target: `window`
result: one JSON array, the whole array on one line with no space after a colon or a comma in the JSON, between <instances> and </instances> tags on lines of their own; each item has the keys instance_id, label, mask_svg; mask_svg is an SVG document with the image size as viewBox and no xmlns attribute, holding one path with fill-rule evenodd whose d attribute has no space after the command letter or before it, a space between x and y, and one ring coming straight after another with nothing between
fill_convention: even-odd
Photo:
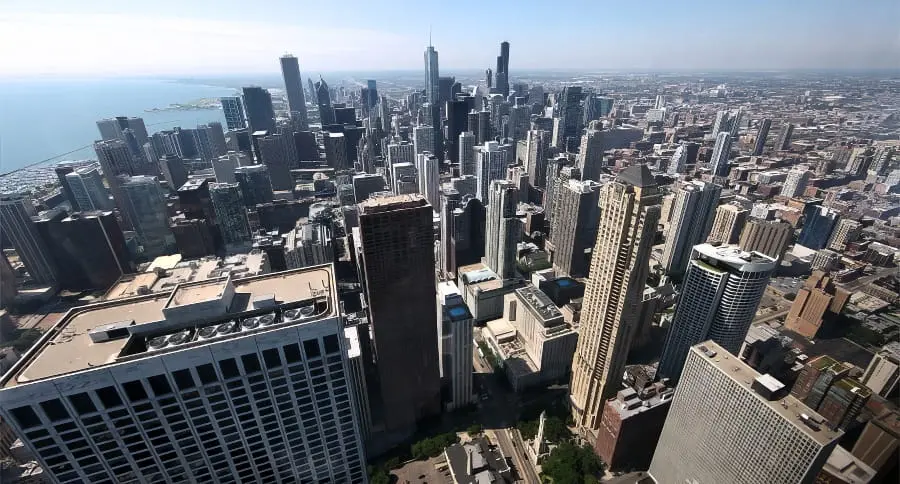
<instances>
[{"instance_id":1,"label":"window","mask_svg":"<svg viewBox=\"0 0 900 484\"><path fill-rule=\"evenodd\" d=\"M314 339L306 340L303 342L304 350L307 356L311 358L320 356L321 352L318 344L318 340Z\"/></svg>"},{"instance_id":2,"label":"window","mask_svg":"<svg viewBox=\"0 0 900 484\"><path fill-rule=\"evenodd\" d=\"M164 375L156 375L148 378L148 381L153 392L155 396L160 396L172 393L172 389L171 386Z\"/></svg>"},{"instance_id":3,"label":"window","mask_svg":"<svg viewBox=\"0 0 900 484\"><path fill-rule=\"evenodd\" d=\"M269 349L263 351L263 356L267 369L273 369L281 366L282 364L279 354L277 349Z\"/></svg>"},{"instance_id":4,"label":"window","mask_svg":"<svg viewBox=\"0 0 900 484\"><path fill-rule=\"evenodd\" d=\"M250 353L242 356L241 359L246 373L252 373L257 372L261 370L261 368L258 356L254 353Z\"/></svg>"},{"instance_id":5,"label":"window","mask_svg":"<svg viewBox=\"0 0 900 484\"><path fill-rule=\"evenodd\" d=\"M80 394L75 394L68 397L71 404L80 416L91 412L95 412L96 408L91 399L87 393L78 393Z\"/></svg>"},{"instance_id":6,"label":"window","mask_svg":"<svg viewBox=\"0 0 900 484\"><path fill-rule=\"evenodd\" d=\"M327 354L336 353L340 352L340 348L338 339L336 335L328 335L323 338L324 347Z\"/></svg>"},{"instance_id":7,"label":"window","mask_svg":"<svg viewBox=\"0 0 900 484\"><path fill-rule=\"evenodd\" d=\"M41 425L41 421L30 405L11 409L11 414L18 424L24 429Z\"/></svg>"},{"instance_id":8,"label":"window","mask_svg":"<svg viewBox=\"0 0 900 484\"><path fill-rule=\"evenodd\" d=\"M40 403L41 408L51 421L57 421L69 418L68 413L58 398Z\"/></svg>"},{"instance_id":9,"label":"window","mask_svg":"<svg viewBox=\"0 0 900 484\"><path fill-rule=\"evenodd\" d=\"M205 364L197 367L196 370L201 383L205 384L213 383L219 380L212 364Z\"/></svg>"},{"instance_id":10,"label":"window","mask_svg":"<svg viewBox=\"0 0 900 484\"><path fill-rule=\"evenodd\" d=\"M148 396L142 384L138 379L134 381L128 382L122 385L127 397L131 402L135 402L147 399Z\"/></svg>"},{"instance_id":11,"label":"window","mask_svg":"<svg viewBox=\"0 0 900 484\"><path fill-rule=\"evenodd\" d=\"M184 369L173 372L173 378L179 390L186 390L194 387L195 383L193 378L189 370Z\"/></svg>"},{"instance_id":12,"label":"window","mask_svg":"<svg viewBox=\"0 0 900 484\"><path fill-rule=\"evenodd\" d=\"M236 362L233 358L223 360L219 361L219 366L221 371L224 378L231 378L238 377L240 374Z\"/></svg>"},{"instance_id":13,"label":"window","mask_svg":"<svg viewBox=\"0 0 900 484\"><path fill-rule=\"evenodd\" d=\"M100 389L96 390L96 394L106 409L122 405L122 400L117 392L114 387L105 387Z\"/></svg>"}]
</instances>

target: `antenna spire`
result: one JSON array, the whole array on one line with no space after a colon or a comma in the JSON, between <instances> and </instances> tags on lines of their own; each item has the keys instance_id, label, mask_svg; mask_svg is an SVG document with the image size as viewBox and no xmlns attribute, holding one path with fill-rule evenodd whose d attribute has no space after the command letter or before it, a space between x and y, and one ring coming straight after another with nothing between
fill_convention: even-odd
<instances>
[{"instance_id":1,"label":"antenna spire","mask_svg":"<svg viewBox=\"0 0 900 484\"><path fill-rule=\"evenodd\" d=\"M429 29L429 47L433 47L432 40L432 27L430 24Z\"/></svg>"}]
</instances>

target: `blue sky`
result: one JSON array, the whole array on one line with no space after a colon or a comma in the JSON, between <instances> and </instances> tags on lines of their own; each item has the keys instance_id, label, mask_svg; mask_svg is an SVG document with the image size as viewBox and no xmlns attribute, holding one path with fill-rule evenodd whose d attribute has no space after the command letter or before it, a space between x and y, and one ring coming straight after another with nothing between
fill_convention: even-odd
<instances>
[{"instance_id":1,"label":"blue sky","mask_svg":"<svg viewBox=\"0 0 900 484\"><path fill-rule=\"evenodd\" d=\"M737 2L694 0L583 1L579 0L457 1L400 0L384 3L376 1L240 0L154 0L150 1L94 0L0 0L0 78L29 76L202 75L276 73L278 56L288 51L297 55L305 72L421 69L430 25L442 70L492 67L501 40L511 42L511 69L567 68L596 70L663 69L900 68L900 0L757 0Z\"/></svg>"}]
</instances>

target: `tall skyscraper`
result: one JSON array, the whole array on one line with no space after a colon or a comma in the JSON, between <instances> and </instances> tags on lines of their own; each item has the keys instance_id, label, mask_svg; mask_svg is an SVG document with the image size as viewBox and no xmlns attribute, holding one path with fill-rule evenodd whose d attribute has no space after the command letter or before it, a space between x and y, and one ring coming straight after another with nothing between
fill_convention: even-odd
<instances>
[{"instance_id":1,"label":"tall skyscraper","mask_svg":"<svg viewBox=\"0 0 900 484\"><path fill-rule=\"evenodd\" d=\"M583 175L583 179L597 180L599 178L603 164L603 150L604 152L603 139L604 133L600 130L594 128L593 123L590 128L586 130L581 137L581 141L579 147L579 152L576 158L576 165Z\"/></svg>"},{"instance_id":2,"label":"tall skyscraper","mask_svg":"<svg viewBox=\"0 0 900 484\"><path fill-rule=\"evenodd\" d=\"M500 54L497 59L496 73L495 71L496 81L495 86L498 93L502 94L505 99L509 94L509 43L504 41L500 45Z\"/></svg>"},{"instance_id":3,"label":"tall skyscraper","mask_svg":"<svg viewBox=\"0 0 900 484\"><path fill-rule=\"evenodd\" d=\"M487 219L485 231L485 264L502 279L514 278L516 273L516 258L517 244L521 240L523 228L522 223L516 216L516 210L519 198L519 193L514 183L506 180L491 180L490 186L487 210Z\"/></svg>"},{"instance_id":4,"label":"tall skyscraper","mask_svg":"<svg viewBox=\"0 0 900 484\"><path fill-rule=\"evenodd\" d=\"M438 53L430 43L424 54L425 70L425 91L426 101L436 106L440 101L438 96L439 90L438 82L439 76Z\"/></svg>"},{"instance_id":5,"label":"tall skyscraper","mask_svg":"<svg viewBox=\"0 0 900 484\"><path fill-rule=\"evenodd\" d=\"M590 250L596 245L597 228L600 212L598 205L601 186L590 180L567 180L558 189L556 197L555 216L551 219L550 240L553 267L565 274L575 277L588 275L590 256Z\"/></svg>"},{"instance_id":6,"label":"tall skyscraper","mask_svg":"<svg viewBox=\"0 0 900 484\"><path fill-rule=\"evenodd\" d=\"M335 123L335 116L330 93L327 83L320 76L320 81L315 83L317 104L322 127Z\"/></svg>"},{"instance_id":7,"label":"tall skyscraper","mask_svg":"<svg viewBox=\"0 0 900 484\"><path fill-rule=\"evenodd\" d=\"M66 180L79 211L110 210L114 207L109 198L109 194L103 184L101 175L96 167L80 168L64 176Z\"/></svg>"},{"instance_id":8,"label":"tall skyscraper","mask_svg":"<svg viewBox=\"0 0 900 484\"><path fill-rule=\"evenodd\" d=\"M300 167L293 136L285 134L272 134L258 139L258 149L260 160L268 169L274 190L293 190L294 186L291 170Z\"/></svg>"},{"instance_id":9,"label":"tall skyscraper","mask_svg":"<svg viewBox=\"0 0 900 484\"><path fill-rule=\"evenodd\" d=\"M749 216L749 210L745 209L736 203L721 204L716 208L714 220L708 236L706 242L714 245L725 244L734 244L738 242L741 233Z\"/></svg>"},{"instance_id":10,"label":"tall skyscraper","mask_svg":"<svg viewBox=\"0 0 900 484\"><path fill-rule=\"evenodd\" d=\"M786 151L790 149L791 139L794 129L794 123L785 123L782 128L777 138L775 146L776 150L782 151Z\"/></svg>"},{"instance_id":11,"label":"tall skyscraper","mask_svg":"<svg viewBox=\"0 0 900 484\"><path fill-rule=\"evenodd\" d=\"M649 269L648 261L660 213L660 198L654 178L646 165L633 165L620 172L615 181L604 185L600 192L601 213L598 227L597 240L592 255L590 274L586 285L577 348L573 359L570 397L575 425L584 436L595 436L605 401L615 395L619 388L626 358L637 326L637 318Z\"/></svg>"},{"instance_id":12,"label":"tall skyscraper","mask_svg":"<svg viewBox=\"0 0 900 484\"><path fill-rule=\"evenodd\" d=\"M54 171L60 184L60 188L63 195L70 204L73 211L79 210L78 204L65 177L68 173L73 173L77 166L72 164L72 162L64 161L59 163L54 167Z\"/></svg>"},{"instance_id":13,"label":"tall skyscraper","mask_svg":"<svg viewBox=\"0 0 900 484\"><path fill-rule=\"evenodd\" d=\"M757 134L753 150L751 153L752 156L760 156L763 152L771 126L771 119L765 118L761 120Z\"/></svg>"},{"instance_id":14,"label":"tall skyscraper","mask_svg":"<svg viewBox=\"0 0 900 484\"><path fill-rule=\"evenodd\" d=\"M399 163L408 163L413 164L415 160L415 152L414 145L406 141L396 141L388 144L387 163L387 168Z\"/></svg>"},{"instance_id":15,"label":"tall skyscraper","mask_svg":"<svg viewBox=\"0 0 900 484\"><path fill-rule=\"evenodd\" d=\"M238 250L247 248L252 241L247 213L245 209L240 186L236 183L231 184L223 183L212 183L209 188L211 201L222 236L223 242L228 250Z\"/></svg>"},{"instance_id":16,"label":"tall skyscraper","mask_svg":"<svg viewBox=\"0 0 900 484\"><path fill-rule=\"evenodd\" d=\"M704 241L710 232L721 193L721 187L715 184L698 181L692 181L679 186L676 190L670 222L661 262L663 267L670 276L680 279L686 268L694 246Z\"/></svg>"},{"instance_id":17,"label":"tall skyscraper","mask_svg":"<svg viewBox=\"0 0 900 484\"><path fill-rule=\"evenodd\" d=\"M34 282L38 284L49 285L54 284L58 278L58 269L52 258L48 249L36 230L32 217L35 211L30 199L23 194L11 193L0 194L0 228L5 238L11 242L17 254Z\"/></svg>"},{"instance_id":18,"label":"tall skyscraper","mask_svg":"<svg viewBox=\"0 0 900 484\"><path fill-rule=\"evenodd\" d=\"M416 164L416 168L418 179L418 185L419 191L433 207L440 208L440 195L439 191L440 187L439 166L439 162L436 156L428 152L417 155Z\"/></svg>"},{"instance_id":19,"label":"tall skyscraper","mask_svg":"<svg viewBox=\"0 0 900 484\"><path fill-rule=\"evenodd\" d=\"M699 244L693 249L673 321L669 328L659 366L658 373L675 381L679 379L689 348L699 342L711 339L736 356L740 349L770 278L777 265L775 259L756 252L744 252L734 246L715 247L708 244Z\"/></svg>"},{"instance_id":20,"label":"tall skyscraper","mask_svg":"<svg viewBox=\"0 0 900 484\"><path fill-rule=\"evenodd\" d=\"M787 177L783 184L782 189L780 194L785 197L790 198L798 197L803 195L805 191L810 178L811 178L811 173L806 166L800 166L792 169L788 172Z\"/></svg>"},{"instance_id":21,"label":"tall skyscraper","mask_svg":"<svg viewBox=\"0 0 900 484\"><path fill-rule=\"evenodd\" d=\"M551 154L551 132L544 130L529 130L526 140L527 157L525 165L529 176L529 181L532 187L539 188L545 188L547 181L547 162Z\"/></svg>"},{"instance_id":22,"label":"tall skyscraper","mask_svg":"<svg viewBox=\"0 0 900 484\"><path fill-rule=\"evenodd\" d=\"M679 174L684 172L687 161L688 154L686 144L682 142L676 149L669 162L669 165L667 170L668 174L673 175Z\"/></svg>"},{"instance_id":23,"label":"tall skyscraper","mask_svg":"<svg viewBox=\"0 0 900 484\"><path fill-rule=\"evenodd\" d=\"M846 244L852 242L856 241L859 237L862 224L858 221L850 219L840 219L833 231L828 243L828 248L837 251L842 251L846 248Z\"/></svg>"},{"instance_id":24,"label":"tall skyscraper","mask_svg":"<svg viewBox=\"0 0 900 484\"><path fill-rule=\"evenodd\" d=\"M447 143L444 147L446 151L450 163L456 164L460 162L459 155L459 138L460 134L467 130L468 124L468 117L467 119L468 107L467 102L463 100L452 100L446 102L446 109L447 123L446 127Z\"/></svg>"},{"instance_id":25,"label":"tall skyscraper","mask_svg":"<svg viewBox=\"0 0 900 484\"><path fill-rule=\"evenodd\" d=\"M451 410L469 405L474 399L473 386L473 317L465 303L459 290L454 282L440 282L438 286L438 308L440 312L441 329L439 346L441 377L449 397L447 408Z\"/></svg>"},{"instance_id":26,"label":"tall skyscraper","mask_svg":"<svg viewBox=\"0 0 900 484\"><path fill-rule=\"evenodd\" d=\"M142 247L143 254L149 258L167 254L174 248L174 237L169 228L167 216L165 195L157 179L149 176L136 176L124 179L121 187L124 206L120 206L127 219L131 221Z\"/></svg>"},{"instance_id":27,"label":"tall skyscraper","mask_svg":"<svg viewBox=\"0 0 900 484\"><path fill-rule=\"evenodd\" d=\"M244 207L255 207L257 204L271 202L274 197L272 189L272 180L269 174L269 169L264 165L251 165L249 166L240 166L234 170L234 177L241 189L241 197L244 201Z\"/></svg>"},{"instance_id":28,"label":"tall skyscraper","mask_svg":"<svg viewBox=\"0 0 900 484\"><path fill-rule=\"evenodd\" d=\"M712 128L711 134L716 136L722 132L730 132L730 122L729 112L725 110L718 111L714 122Z\"/></svg>"},{"instance_id":29,"label":"tall skyscraper","mask_svg":"<svg viewBox=\"0 0 900 484\"><path fill-rule=\"evenodd\" d=\"M810 206L805 210L803 226L797 241L798 244L813 250L819 250L825 247L838 220L839 215L835 210L821 206Z\"/></svg>"},{"instance_id":30,"label":"tall skyscraper","mask_svg":"<svg viewBox=\"0 0 900 484\"><path fill-rule=\"evenodd\" d=\"M584 111L580 108L580 102L582 98L582 88L579 86L565 86L558 100L558 105L560 128L561 132L556 141L555 147L561 151L574 152L579 142L579 136L582 125L582 121L581 117Z\"/></svg>"},{"instance_id":31,"label":"tall skyscraper","mask_svg":"<svg viewBox=\"0 0 900 484\"><path fill-rule=\"evenodd\" d=\"M413 128L413 142L416 155L419 155L425 152L435 153L434 138L434 128L429 125L420 125Z\"/></svg>"},{"instance_id":32,"label":"tall skyscraper","mask_svg":"<svg viewBox=\"0 0 900 484\"><path fill-rule=\"evenodd\" d=\"M742 250L750 252L760 252L780 261L793 239L793 230L787 222L769 221L751 217L740 234L739 245Z\"/></svg>"},{"instance_id":33,"label":"tall skyscraper","mask_svg":"<svg viewBox=\"0 0 900 484\"><path fill-rule=\"evenodd\" d=\"M183 159L176 155L167 155L162 156L159 162L160 170L166 180L171 191L176 191L187 181L188 175L188 170L184 163Z\"/></svg>"},{"instance_id":34,"label":"tall skyscraper","mask_svg":"<svg viewBox=\"0 0 900 484\"><path fill-rule=\"evenodd\" d=\"M732 140L729 132L724 131L717 134L712 156L709 163L712 174L716 176L726 176L728 173L728 163L730 155Z\"/></svg>"},{"instance_id":35,"label":"tall skyscraper","mask_svg":"<svg viewBox=\"0 0 900 484\"><path fill-rule=\"evenodd\" d=\"M250 131L251 134L260 131L267 131L272 135L275 131L275 116L271 96L268 90L257 86L250 86L242 88L245 111Z\"/></svg>"},{"instance_id":36,"label":"tall skyscraper","mask_svg":"<svg viewBox=\"0 0 900 484\"><path fill-rule=\"evenodd\" d=\"M301 129L307 129L308 125L308 120L306 104L303 89L298 60L295 56L288 54L281 57L280 61L288 102L289 109L292 118L297 118L296 121Z\"/></svg>"},{"instance_id":37,"label":"tall skyscraper","mask_svg":"<svg viewBox=\"0 0 900 484\"><path fill-rule=\"evenodd\" d=\"M506 151L501 150L497 142L492 141L485 143L483 147L476 147L476 164L477 190L476 197L484 203L488 200L488 195L489 189L493 180L501 180L505 178L508 160Z\"/></svg>"},{"instance_id":38,"label":"tall skyscraper","mask_svg":"<svg viewBox=\"0 0 900 484\"><path fill-rule=\"evenodd\" d=\"M689 348L683 376L673 400L649 470L650 475L659 483L813 483L843 433L831 430L823 425L824 418L790 395L786 396L784 385L769 375L761 375L715 342L709 341Z\"/></svg>"},{"instance_id":39,"label":"tall skyscraper","mask_svg":"<svg viewBox=\"0 0 900 484\"><path fill-rule=\"evenodd\" d=\"M247 127L247 122L243 107L242 98L235 96L231 96L227 97L221 97L220 100L226 122L226 126L229 131L243 129Z\"/></svg>"},{"instance_id":40,"label":"tall skyscraper","mask_svg":"<svg viewBox=\"0 0 900 484\"><path fill-rule=\"evenodd\" d=\"M130 129L133 134L135 143L139 146L143 145L148 139L148 133L143 119L138 117L130 117L121 116L113 118L108 118L96 122L101 135L101 139L105 141L115 139L126 140L125 131Z\"/></svg>"},{"instance_id":41,"label":"tall skyscraper","mask_svg":"<svg viewBox=\"0 0 900 484\"><path fill-rule=\"evenodd\" d=\"M5 376L0 393L0 414L32 452L52 482L218 482L222 481L273 482L366 482L360 427L355 402L333 267L319 266L234 280L230 277L179 285L165 293L104 301L67 313L58 324L62 332L45 337L34 349L32 357L21 361ZM43 433L55 426L65 426L66 431Z\"/></svg>"},{"instance_id":42,"label":"tall skyscraper","mask_svg":"<svg viewBox=\"0 0 900 484\"><path fill-rule=\"evenodd\" d=\"M359 225L360 263L369 309L379 395L371 395L373 420L382 424L387 433L407 436L415 430L417 420L440 413L441 404L437 325L437 316L433 222L433 209L421 195L403 195L369 199L359 204Z\"/></svg>"},{"instance_id":43,"label":"tall skyscraper","mask_svg":"<svg viewBox=\"0 0 900 484\"><path fill-rule=\"evenodd\" d=\"M465 131L459 135L458 146L459 144L459 153L460 175L476 175L475 144L475 137L473 133L469 131Z\"/></svg>"}]
</instances>

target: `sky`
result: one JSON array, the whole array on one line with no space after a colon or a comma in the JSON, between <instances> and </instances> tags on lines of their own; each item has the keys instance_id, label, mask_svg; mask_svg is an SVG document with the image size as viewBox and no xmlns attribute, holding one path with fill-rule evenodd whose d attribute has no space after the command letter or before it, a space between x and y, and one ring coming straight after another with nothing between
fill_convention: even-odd
<instances>
[{"instance_id":1,"label":"sky","mask_svg":"<svg viewBox=\"0 0 900 484\"><path fill-rule=\"evenodd\" d=\"M279 56L290 51L299 58L302 72L405 70L423 69L423 52L430 34L439 53L441 71L493 67L501 40L511 43L510 69L514 78L516 69L645 70L871 69L900 68L900 0L774 0L731 1L683 0L674 1L524 0L395 0L388 3L375 0L263 0L153 0L148 2L113 0L0 0L0 78L43 77L188 76L277 73Z\"/></svg>"}]
</instances>

